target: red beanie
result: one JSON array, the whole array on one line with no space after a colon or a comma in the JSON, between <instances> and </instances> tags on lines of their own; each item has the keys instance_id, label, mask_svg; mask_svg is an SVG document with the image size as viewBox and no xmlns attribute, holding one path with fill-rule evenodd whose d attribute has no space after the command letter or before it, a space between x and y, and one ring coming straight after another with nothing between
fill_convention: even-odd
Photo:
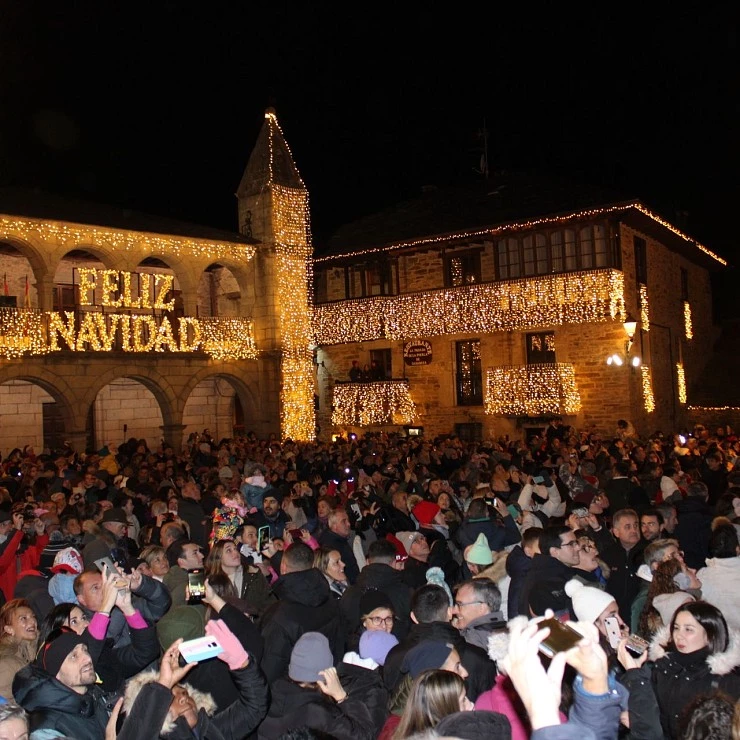
<instances>
[{"instance_id":1,"label":"red beanie","mask_svg":"<svg viewBox=\"0 0 740 740\"><path fill-rule=\"evenodd\" d=\"M421 525L428 525L432 524L436 515L440 512L440 508L437 504L427 501L420 501L412 510L413 515Z\"/></svg>"}]
</instances>

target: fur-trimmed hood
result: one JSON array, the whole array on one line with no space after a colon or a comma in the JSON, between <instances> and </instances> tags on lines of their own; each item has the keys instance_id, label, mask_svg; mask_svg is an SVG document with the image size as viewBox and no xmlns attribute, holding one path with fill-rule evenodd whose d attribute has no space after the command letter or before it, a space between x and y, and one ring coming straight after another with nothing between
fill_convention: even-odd
<instances>
[{"instance_id":1,"label":"fur-trimmed hood","mask_svg":"<svg viewBox=\"0 0 740 740\"><path fill-rule=\"evenodd\" d=\"M508 630L491 633L488 642L488 656L496 663L499 673L507 675L501 662L508 652L509 640L509 629L515 624L527 625L528 620L526 616L516 616L507 623Z\"/></svg>"},{"instance_id":2,"label":"fur-trimmed hood","mask_svg":"<svg viewBox=\"0 0 740 740\"><path fill-rule=\"evenodd\" d=\"M123 711L128 714L141 690L146 684L159 681L159 671L150 670L136 675L128 681L124 696ZM200 691L187 683L182 684L194 701L198 711L203 710L211 717L216 711L218 706L210 694ZM175 729L175 723L168 714L160 731L160 735L167 735Z\"/></svg>"},{"instance_id":3,"label":"fur-trimmed hood","mask_svg":"<svg viewBox=\"0 0 740 740\"><path fill-rule=\"evenodd\" d=\"M729 644L727 650L721 653L709 655L706 662L712 674L717 675L728 675L736 668L740 666L740 632L730 629L729 638ZM670 641L670 629L666 626L661 626L651 641L648 654L651 661L657 661L667 655L666 647Z\"/></svg>"}]
</instances>

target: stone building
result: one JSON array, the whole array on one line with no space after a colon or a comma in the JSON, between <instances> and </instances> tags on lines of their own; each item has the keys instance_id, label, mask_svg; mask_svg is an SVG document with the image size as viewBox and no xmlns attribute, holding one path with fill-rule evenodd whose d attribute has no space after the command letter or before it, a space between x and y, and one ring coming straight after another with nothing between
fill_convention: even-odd
<instances>
[{"instance_id":1,"label":"stone building","mask_svg":"<svg viewBox=\"0 0 740 740\"><path fill-rule=\"evenodd\" d=\"M314 260L314 323L320 399L318 423L324 433L340 433L378 426L423 427L425 435L456 432L473 438L541 429L554 415L575 426L612 433L618 419L629 419L639 431L672 430L687 422L687 391L700 380L716 334L712 321L710 271L725 266L725 261L637 200L619 201L606 193L511 172L455 190L427 188L420 197L341 228ZM354 360L367 369L366 382L351 382L348 373Z\"/></svg>"},{"instance_id":2,"label":"stone building","mask_svg":"<svg viewBox=\"0 0 740 740\"><path fill-rule=\"evenodd\" d=\"M208 429L215 438L228 437L239 430L307 439L314 434L314 395L308 287L311 245L306 192L274 114L270 108L237 192L241 233L229 233L175 221L28 192L0 191L0 271L3 282L0 312L0 452L30 443L38 450L59 447L66 439L78 450L137 437L156 447L163 438L178 448L190 433ZM290 314L286 314L284 296L290 295Z\"/></svg>"}]
</instances>

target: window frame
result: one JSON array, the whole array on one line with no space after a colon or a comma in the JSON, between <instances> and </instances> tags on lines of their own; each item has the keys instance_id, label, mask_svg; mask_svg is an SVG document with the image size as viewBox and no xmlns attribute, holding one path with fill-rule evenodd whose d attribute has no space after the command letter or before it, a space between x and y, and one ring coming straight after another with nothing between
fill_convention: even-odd
<instances>
[{"instance_id":1,"label":"window frame","mask_svg":"<svg viewBox=\"0 0 740 740\"><path fill-rule=\"evenodd\" d=\"M475 337L474 339L455 341L455 396L456 406L470 407L471 406L483 406L483 380L481 350L481 340ZM467 344L472 356L470 372L463 375L462 366L466 361L462 354ZM471 392L465 392L462 385L467 382L471 382ZM474 347L477 343L477 359Z\"/></svg>"}]
</instances>

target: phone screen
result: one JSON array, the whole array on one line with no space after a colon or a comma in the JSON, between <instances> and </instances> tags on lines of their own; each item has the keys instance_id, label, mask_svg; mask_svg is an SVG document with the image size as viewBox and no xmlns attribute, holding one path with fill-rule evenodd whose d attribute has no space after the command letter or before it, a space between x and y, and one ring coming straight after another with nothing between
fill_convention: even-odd
<instances>
[{"instance_id":1,"label":"phone screen","mask_svg":"<svg viewBox=\"0 0 740 740\"><path fill-rule=\"evenodd\" d=\"M258 551L261 553L264 548L268 543L270 539L270 530L269 526L264 526L259 528L258 533Z\"/></svg>"},{"instance_id":2,"label":"phone screen","mask_svg":"<svg viewBox=\"0 0 740 740\"><path fill-rule=\"evenodd\" d=\"M533 482L540 485L544 483L544 477L540 476L533 476Z\"/></svg>"},{"instance_id":3,"label":"phone screen","mask_svg":"<svg viewBox=\"0 0 740 740\"><path fill-rule=\"evenodd\" d=\"M539 623L539 628L550 627L550 634L543 641L540 645L540 651L549 657L553 656L557 653L569 650L576 645L583 639L582 635L572 628L554 618L550 618Z\"/></svg>"},{"instance_id":4,"label":"phone screen","mask_svg":"<svg viewBox=\"0 0 740 740\"><path fill-rule=\"evenodd\" d=\"M205 596L205 573L203 569L192 569L188 571L188 584L187 588L188 604L200 604Z\"/></svg>"}]
</instances>

